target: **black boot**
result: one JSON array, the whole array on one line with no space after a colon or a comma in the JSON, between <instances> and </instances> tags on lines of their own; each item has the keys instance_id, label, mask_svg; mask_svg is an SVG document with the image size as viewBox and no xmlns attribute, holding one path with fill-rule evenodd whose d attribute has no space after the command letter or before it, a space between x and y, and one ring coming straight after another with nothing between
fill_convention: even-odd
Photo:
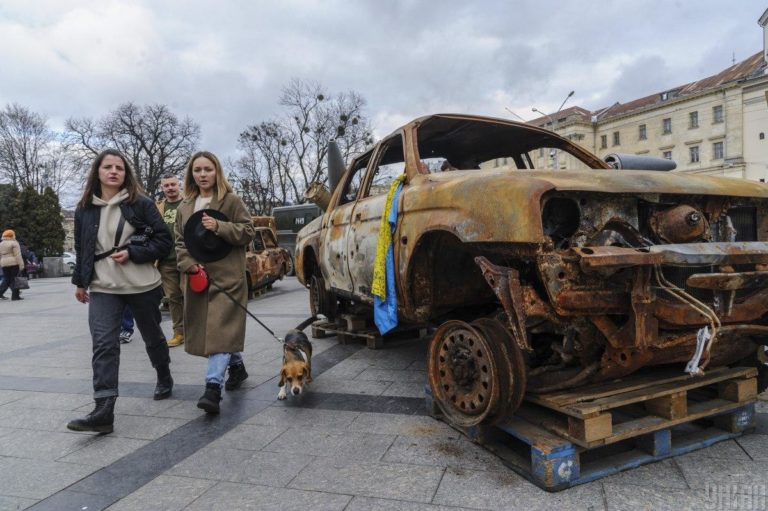
<instances>
[{"instance_id":1,"label":"black boot","mask_svg":"<svg viewBox=\"0 0 768 511\"><path fill-rule=\"evenodd\" d=\"M218 414L220 410L219 403L221 400L221 386L215 383L210 383L206 383L206 388L204 393L197 403L197 407L202 409L211 414Z\"/></svg>"},{"instance_id":2,"label":"black boot","mask_svg":"<svg viewBox=\"0 0 768 511\"><path fill-rule=\"evenodd\" d=\"M166 365L160 366L156 368L157 376L157 383L154 391L153 400L162 400L171 396L174 381L171 376L169 365L167 363Z\"/></svg>"},{"instance_id":3,"label":"black boot","mask_svg":"<svg viewBox=\"0 0 768 511\"><path fill-rule=\"evenodd\" d=\"M248 373L246 371L243 363L238 364L229 366L229 375L225 385L225 390L234 390L239 388L242 384L248 377Z\"/></svg>"},{"instance_id":4,"label":"black boot","mask_svg":"<svg viewBox=\"0 0 768 511\"><path fill-rule=\"evenodd\" d=\"M116 400L116 396L109 396L111 397L95 398L95 407L93 411L84 418L72 420L67 424L67 428L74 431L88 431L100 433L109 433L113 432L114 415L114 408Z\"/></svg>"}]
</instances>

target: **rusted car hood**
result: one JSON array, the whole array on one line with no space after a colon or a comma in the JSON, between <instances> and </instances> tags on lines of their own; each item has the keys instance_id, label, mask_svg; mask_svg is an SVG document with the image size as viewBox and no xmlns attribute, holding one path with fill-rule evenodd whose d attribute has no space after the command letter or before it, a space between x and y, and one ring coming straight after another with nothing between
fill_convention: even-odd
<instances>
[{"instance_id":1,"label":"rusted car hood","mask_svg":"<svg viewBox=\"0 0 768 511\"><path fill-rule=\"evenodd\" d=\"M768 197L768 184L745 180L650 171L604 170L568 171L564 170L550 171L495 170L478 170L458 171L430 174L427 180L435 182L466 181L487 181L498 187L504 181L503 177L508 177L510 186L528 179L538 181L537 186L532 183L526 186L537 189L546 188L562 191L579 191L613 193L653 193L676 194L717 195L744 197Z\"/></svg>"}]
</instances>

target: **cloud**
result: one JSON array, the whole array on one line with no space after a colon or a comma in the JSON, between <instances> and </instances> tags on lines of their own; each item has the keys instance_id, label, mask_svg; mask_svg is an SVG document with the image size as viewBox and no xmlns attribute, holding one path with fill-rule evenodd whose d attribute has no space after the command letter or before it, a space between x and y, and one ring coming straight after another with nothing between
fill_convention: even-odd
<instances>
[{"instance_id":1,"label":"cloud","mask_svg":"<svg viewBox=\"0 0 768 511\"><path fill-rule=\"evenodd\" d=\"M0 105L16 101L48 117L59 128L69 116L101 116L125 101L168 104L177 115L193 117L202 127L202 145L226 157L236 152L237 136L247 125L276 116L281 87L294 77L317 80L333 92L353 89L365 96L377 135L383 135L416 116L437 112L466 112L508 117L507 106L526 118L534 118L531 107L553 112L571 90L577 91L567 104L595 108L629 100L713 74L728 66L733 51L740 60L760 50L763 41L756 21L766 7L757 0L741 1L738 9L725 7L717 0L695 2L610 0L582 2L490 0L486 2L394 0L390 1L292 0L271 3L230 0L101 1L5 0L0 5Z\"/></svg>"}]
</instances>

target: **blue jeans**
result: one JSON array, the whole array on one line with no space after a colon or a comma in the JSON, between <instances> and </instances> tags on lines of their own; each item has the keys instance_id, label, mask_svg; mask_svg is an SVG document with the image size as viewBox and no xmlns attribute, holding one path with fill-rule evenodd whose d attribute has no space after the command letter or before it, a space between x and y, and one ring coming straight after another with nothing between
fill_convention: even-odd
<instances>
[{"instance_id":1,"label":"blue jeans","mask_svg":"<svg viewBox=\"0 0 768 511\"><path fill-rule=\"evenodd\" d=\"M126 331L133 334L134 330L134 318L130 307L126 305L123 311L121 326L121 330Z\"/></svg>"},{"instance_id":2,"label":"blue jeans","mask_svg":"<svg viewBox=\"0 0 768 511\"><path fill-rule=\"evenodd\" d=\"M215 383L222 387L224 383L224 377L226 370L229 365L237 365L243 363L242 354L241 352L235 352L231 353L215 353L208 356L208 365L205 379L206 383Z\"/></svg>"}]
</instances>

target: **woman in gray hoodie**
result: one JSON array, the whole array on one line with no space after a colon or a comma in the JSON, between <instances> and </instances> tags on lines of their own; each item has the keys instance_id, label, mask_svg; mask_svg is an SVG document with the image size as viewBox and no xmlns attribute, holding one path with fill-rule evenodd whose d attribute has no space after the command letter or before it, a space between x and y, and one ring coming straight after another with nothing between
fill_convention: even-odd
<instances>
[{"instance_id":1,"label":"woman in gray hoodie","mask_svg":"<svg viewBox=\"0 0 768 511\"><path fill-rule=\"evenodd\" d=\"M166 257L172 245L171 237L153 201L144 195L127 159L117 150L105 150L93 161L83 194L75 213L75 248L78 260L71 280L76 287L75 297L80 303L89 304L89 324L93 346L92 362L95 409L85 417L71 421L66 425L70 430L108 433L113 431L115 401L118 394L118 381L120 346L119 337L123 309L127 306L132 310L151 362L157 373L157 382L153 399L165 399L171 395L173 381L171 377L169 352L165 337L160 327L161 277L153 262Z\"/></svg>"}]
</instances>

